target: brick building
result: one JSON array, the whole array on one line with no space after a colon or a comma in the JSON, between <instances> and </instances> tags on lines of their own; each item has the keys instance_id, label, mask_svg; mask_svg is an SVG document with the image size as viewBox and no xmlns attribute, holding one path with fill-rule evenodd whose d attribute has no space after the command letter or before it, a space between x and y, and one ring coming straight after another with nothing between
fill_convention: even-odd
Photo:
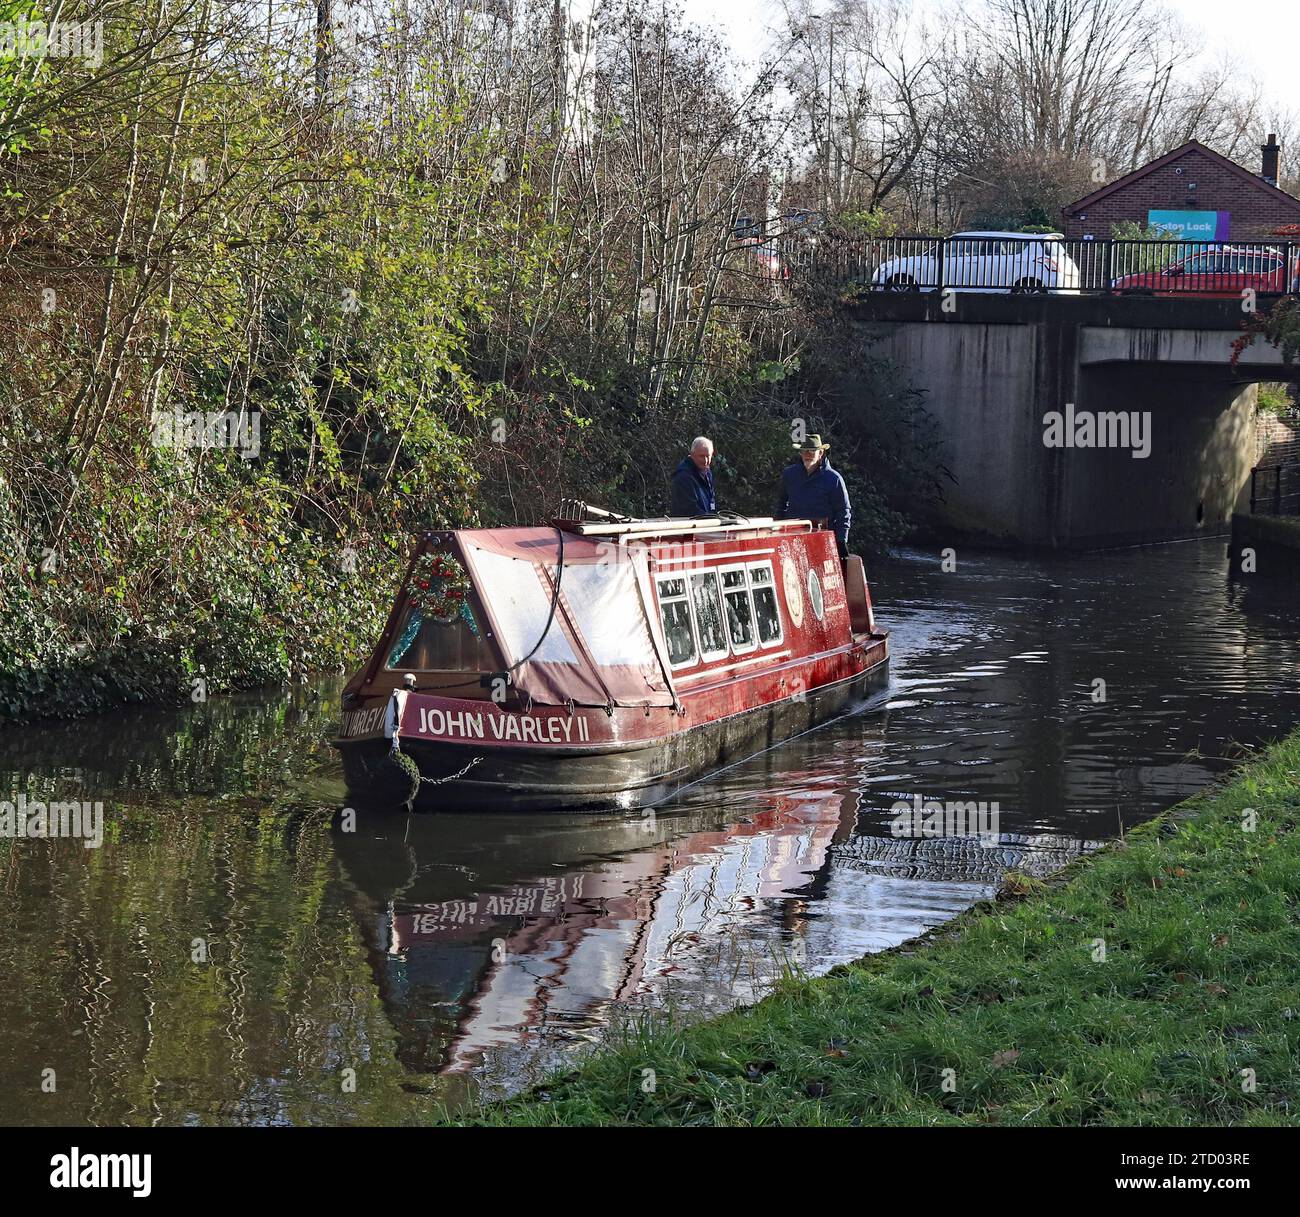
<instances>
[{"instance_id":1,"label":"brick building","mask_svg":"<svg viewBox=\"0 0 1300 1217\"><path fill-rule=\"evenodd\" d=\"M1277 187L1280 148L1273 134L1261 148L1261 172L1256 174L1194 139L1062 208L1064 235L1074 238L1112 236L1112 225L1129 220L1144 226L1161 226L1187 240L1246 241L1270 238L1283 225L1300 225L1300 200Z\"/></svg>"}]
</instances>

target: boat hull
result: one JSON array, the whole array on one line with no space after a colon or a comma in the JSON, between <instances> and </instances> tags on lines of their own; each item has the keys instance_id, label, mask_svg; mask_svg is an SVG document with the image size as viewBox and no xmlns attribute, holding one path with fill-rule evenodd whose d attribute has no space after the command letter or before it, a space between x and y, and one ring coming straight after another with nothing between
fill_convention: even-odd
<instances>
[{"instance_id":1,"label":"boat hull","mask_svg":"<svg viewBox=\"0 0 1300 1217\"><path fill-rule=\"evenodd\" d=\"M418 767L422 780L417 785L392 756L389 738L338 739L350 798L360 806L413 806L415 810L526 811L646 807L662 801L686 784L856 708L888 681L888 653L866 668L843 679L654 738L586 748L553 747L486 749L477 744L401 738L400 749Z\"/></svg>"}]
</instances>

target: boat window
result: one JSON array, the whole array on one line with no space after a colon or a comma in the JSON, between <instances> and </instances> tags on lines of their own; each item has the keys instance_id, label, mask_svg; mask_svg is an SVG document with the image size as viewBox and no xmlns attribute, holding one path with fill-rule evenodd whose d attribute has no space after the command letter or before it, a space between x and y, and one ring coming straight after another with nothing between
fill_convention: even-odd
<instances>
[{"instance_id":1,"label":"boat window","mask_svg":"<svg viewBox=\"0 0 1300 1217\"><path fill-rule=\"evenodd\" d=\"M678 667L695 661L696 649L689 604L686 597L686 582L683 577L657 580L661 619L668 648L671 667Z\"/></svg>"},{"instance_id":2,"label":"boat window","mask_svg":"<svg viewBox=\"0 0 1300 1217\"><path fill-rule=\"evenodd\" d=\"M389 650L385 665L388 670L435 671L478 671L486 667L481 633L468 605L460 615L447 622L425 616L418 607L410 606Z\"/></svg>"},{"instance_id":3,"label":"boat window","mask_svg":"<svg viewBox=\"0 0 1300 1217\"><path fill-rule=\"evenodd\" d=\"M771 563L762 563L750 567L749 572L760 644L765 645L779 643L782 638L781 624L774 586Z\"/></svg>"},{"instance_id":4,"label":"boat window","mask_svg":"<svg viewBox=\"0 0 1300 1217\"><path fill-rule=\"evenodd\" d=\"M629 666L641 668L655 668L657 661L637 588L635 570L631 561L619 561L586 565L567 565L561 582L570 616L596 664L603 666Z\"/></svg>"},{"instance_id":5,"label":"boat window","mask_svg":"<svg viewBox=\"0 0 1300 1217\"><path fill-rule=\"evenodd\" d=\"M807 585L810 605L814 614L818 621L824 620L824 603L821 585L815 570L810 569L808 573Z\"/></svg>"},{"instance_id":6,"label":"boat window","mask_svg":"<svg viewBox=\"0 0 1300 1217\"><path fill-rule=\"evenodd\" d=\"M721 572L728 634L733 652L751 651L755 645L753 606L744 567L725 570Z\"/></svg>"},{"instance_id":7,"label":"boat window","mask_svg":"<svg viewBox=\"0 0 1300 1217\"><path fill-rule=\"evenodd\" d=\"M708 659L725 656L728 650L721 603L719 597L717 575L713 570L689 575L702 658Z\"/></svg>"},{"instance_id":8,"label":"boat window","mask_svg":"<svg viewBox=\"0 0 1300 1217\"><path fill-rule=\"evenodd\" d=\"M483 587L487 589L490 609L498 624L498 639L511 663L529 656L538 663L551 662L577 664L578 660L559 621L551 619L552 589L543 582L534 563L518 559L475 546L473 560Z\"/></svg>"}]
</instances>

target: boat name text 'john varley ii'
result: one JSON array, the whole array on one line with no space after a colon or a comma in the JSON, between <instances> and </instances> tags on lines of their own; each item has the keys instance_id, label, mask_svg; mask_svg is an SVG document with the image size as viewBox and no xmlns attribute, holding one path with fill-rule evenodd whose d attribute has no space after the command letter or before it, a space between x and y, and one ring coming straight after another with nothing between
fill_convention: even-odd
<instances>
[{"instance_id":1,"label":"boat name text 'john varley ii'","mask_svg":"<svg viewBox=\"0 0 1300 1217\"><path fill-rule=\"evenodd\" d=\"M563 715L548 716L444 710L436 707L420 707L419 734L452 738L508 740L557 743L583 742L589 739L588 725L584 717Z\"/></svg>"}]
</instances>

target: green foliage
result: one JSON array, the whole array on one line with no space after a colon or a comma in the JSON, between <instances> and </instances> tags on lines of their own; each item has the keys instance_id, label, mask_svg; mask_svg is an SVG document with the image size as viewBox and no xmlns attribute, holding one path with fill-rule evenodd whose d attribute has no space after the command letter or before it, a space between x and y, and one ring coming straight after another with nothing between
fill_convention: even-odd
<instances>
[{"instance_id":1,"label":"green foliage","mask_svg":"<svg viewBox=\"0 0 1300 1217\"><path fill-rule=\"evenodd\" d=\"M665 511L670 473L694 434L713 435L724 507L769 514L789 448L789 419L802 413L821 324L754 271L753 250L731 242L732 212L762 150L760 102L738 113L711 51L661 16L629 40L609 30L591 126L592 155L577 158L527 71L508 71L486 89L482 46L409 30L377 34L347 64L366 86L317 94L311 66L293 48L241 26L237 10L126 0L106 23L103 69L68 59L0 65L0 339L7 353L0 375L0 538L4 544L0 717L81 711L151 696L185 696L200 676L214 693L356 663L372 640L412 534L429 527L536 523L569 494L642 516ZM860 451L878 467L847 472L859 497L855 542L877 544L900 534L905 485L895 458L918 432L873 367L874 427ZM158 446L158 420L200 414L257 424L258 451ZM550 6L532 3L517 48L535 73L549 72ZM670 74L674 87L637 92L646 65ZM316 6L291 2L281 15L310 28ZM865 231L883 231L881 214L859 217ZM109 11L89 0L77 20Z\"/></svg>"},{"instance_id":2,"label":"green foliage","mask_svg":"<svg viewBox=\"0 0 1300 1217\"><path fill-rule=\"evenodd\" d=\"M1294 410L1296 404L1289 393L1285 382L1269 382L1258 385L1257 407L1260 412L1280 416Z\"/></svg>"},{"instance_id":3,"label":"green foliage","mask_svg":"<svg viewBox=\"0 0 1300 1217\"><path fill-rule=\"evenodd\" d=\"M338 670L357 661L383 620L384 602L399 578L401 561L383 546L350 551L292 523L288 505L267 495L265 486L229 487L229 501L204 500L199 514L185 492L188 479L144 496L137 488L105 485L101 500L81 499L62 549L33 551L15 524L10 484L0 479L0 577L8 591L0 618L0 718L85 713L125 701L190 699L201 679L203 695L287 681L305 670Z\"/></svg>"},{"instance_id":4,"label":"green foliage","mask_svg":"<svg viewBox=\"0 0 1300 1217\"><path fill-rule=\"evenodd\" d=\"M1281 351L1284 362L1293 364L1300 355L1300 298L1289 296L1278 301L1264 320L1263 334L1267 340Z\"/></svg>"},{"instance_id":5,"label":"green foliage","mask_svg":"<svg viewBox=\"0 0 1300 1217\"><path fill-rule=\"evenodd\" d=\"M0 24L12 30L16 44L11 53L0 56L0 155L11 154L30 147L49 133L38 117L28 116L33 106L38 109L42 90L52 87L52 79L58 72L68 70L59 61L24 53L17 43L29 21L44 21L45 15L32 0L0 0Z\"/></svg>"},{"instance_id":6,"label":"green foliage","mask_svg":"<svg viewBox=\"0 0 1300 1217\"><path fill-rule=\"evenodd\" d=\"M846 213L839 217L839 222L848 234L869 238L880 238L898 235L904 230L898 217L880 209L866 211L855 211Z\"/></svg>"},{"instance_id":7,"label":"green foliage","mask_svg":"<svg viewBox=\"0 0 1300 1217\"><path fill-rule=\"evenodd\" d=\"M1243 333L1233 341L1231 362L1234 366L1245 350L1261 339L1279 350L1285 363L1293 363L1300 355L1300 297L1283 296L1265 313L1255 313L1243 327ZM1278 398L1262 395L1262 408L1269 408Z\"/></svg>"},{"instance_id":8,"label":"green foliage","mask_svg":"<svg viewBox=\"0 0 1300 1217\"><path fill-rule=\"evenodd\" d=\"M1144 225L1135 221L1124 221L1112 225L1112 237L1116 240L1129 241L1135 244L1114 247L1112 256L1114 276L1147 273L1163 269L1182 255L1181 249L1169 242L1178 240L1178 233L1157 227Z\"/></svg>"},{"instance_id":9,"label":"green foliage","mask_svg":"<svg viewBox=\"0 0 1300 1217\"><path fill-rule=\"evenodd\" d=\"M902 539L913 528L913 515L939 500L951 475L946 465L946 455L926 410L923 393L908 386L895 364L872 353L870 340L856 324L832 308L818 315L814 323L816 339L804 353L800 374L782 386L788 390L783 408L788 419L802 419L806 433L822 433L832 444L831 460L845 479L854 511L850 548L876 552ZM789 425L779 444L781 466L789 463L792 456Z\"/></svg>"}]
</instances>

